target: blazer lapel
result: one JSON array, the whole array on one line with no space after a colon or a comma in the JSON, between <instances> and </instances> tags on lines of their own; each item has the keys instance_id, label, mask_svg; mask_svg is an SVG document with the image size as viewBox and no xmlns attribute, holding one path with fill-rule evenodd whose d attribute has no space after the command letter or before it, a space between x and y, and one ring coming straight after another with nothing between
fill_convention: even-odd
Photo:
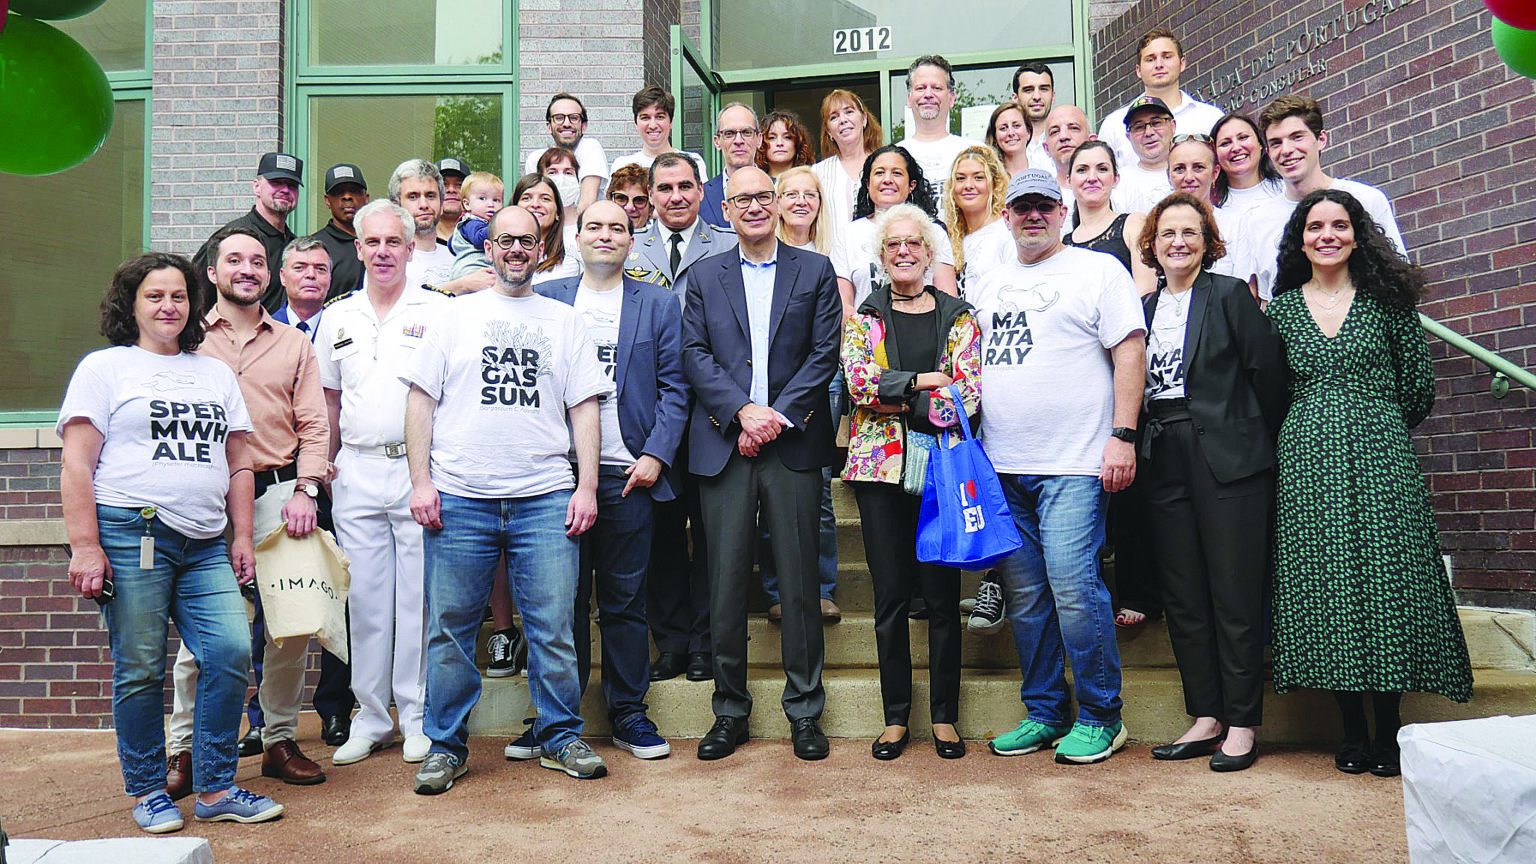
<instances>
[{"instance_id":1,"label":"blazer lapel","mask_svg":"<svg viewBox=\"0 0 1536 864\"><path fill-rule=\"evenodd\" d=\"M641 315L641 298L638 284L625 279L622 286L623 296L620 319L615 372L616 398L623 392L625 377L633 343L638 329L638 322Z\"/></svg>"},{"instance_id":2,"label":"blazer lapel","mask_svg":"<svg viewBox=\"0 0 1536 864\"><path fill-rule=\"evenodd\" d=\"M769 345L772 345L787 308L788 302L794 287L798 269L798 261L796 257L784 254L784 245L778 245L773 294L771 304L769 335Z\"/></svg>"},{"instance_id":3,"label":"blazer lapel","mask_svg":"<svg viewBox=\"0 0 1536 864\"><path fill-rule=\"evenodd\" d=\"M746 305L744 282L741 273L739 261L734 256L726 256L721 265L723 271L721 284L748 345L751 345L751 333Z\"/></svg>"},{"instance_id":4,"label":"blazer lapel","mask_svg":"<svg viewBox=\"0 0 1536 864\"><path fill-rule=\"evenodd\" d=\"M1191 370L1195 354L1198 349L1205 319L1210 305L1208 301L1211 290L1211 280L1208 271L1202 271L1197 277L1191 289L1193 295L1184 339L1183 354L1183 362L1187 381Z\"/></svg>"}]
</instances>

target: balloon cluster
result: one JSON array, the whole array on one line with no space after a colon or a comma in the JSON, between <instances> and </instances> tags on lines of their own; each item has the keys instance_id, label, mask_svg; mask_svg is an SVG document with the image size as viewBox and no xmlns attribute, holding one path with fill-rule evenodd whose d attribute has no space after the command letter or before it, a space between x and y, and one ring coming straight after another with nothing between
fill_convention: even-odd
<instances>
[{"instance_id":1,"label":"balloon cluster","mask_svg":"<svg viewBox=\"0 0 1536 864\"><path fill-rule=\"evenodd\" d=\"M1536 3L1531 0L1483 0L1494 17L1491 33L1493 44L1499 56L1511 70L1526 77L1536 79Z\"/></svg>"},{"instance_id":2,"label":"balloon cluster","mask_svg":"<svg viewBox=\"0 0 1536 864\"><path fill-rule=\"evenodd\" d=\"M101 147L112 127L114 112L112 90L100 65L76 40L41 20L65 20L85 15L103 4L103 0L0 0L0 130L0 172L34 176L59 173L85 161Z\"/></svg>"}]
</instances>

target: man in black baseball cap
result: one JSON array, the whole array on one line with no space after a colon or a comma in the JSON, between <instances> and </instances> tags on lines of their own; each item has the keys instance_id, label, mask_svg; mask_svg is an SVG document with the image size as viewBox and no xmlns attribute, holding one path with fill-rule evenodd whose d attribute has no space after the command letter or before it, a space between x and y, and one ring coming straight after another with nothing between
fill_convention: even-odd
<instances>
[{"instance_id":1,"label":"man in black baseball cap","mask_svg":"<svg viewBox=\"0 0 1536 864\"><path fill-rule=\"evenodd\" d=\"M362 265L356 254L353 216L370 198L366 182L359 167L350 163L338 163L326 171L325 184L325 202L331 213L331 218L325 226L313 235L325 246L331 258L331 279L327 300L360 288L363 274Z\"/></svg>"},{"instance_id":2,"label":"man in black baseball cap","mask_svg":"<svg viewBox=\"0 0 1536 864\"><path fill-rule=\"evenodd\" d=\"M442 207L436 231L438 244L448 245L463 211L460 195L460 189L463 179L471 173L471 168L462 160L452 157L445 157L438 162L437 166L442 177L443 192L442 199Z\"/></svg>"},{"instance_id":3,"label":"man in black baseball cap","mask_svg":"<svg viewBox=\"0 0 1536 864\"><path fill-rule=\"evenodd\" d=\"M1125 129L1136 160L1120 165L1120 181L1112 196L1112 204L1119 212L1147 212L1173 190L1167 176L1168 158L1176 128L1176 117L1164 100L1155 96L1141 95L1128 104L1124 118Z\"/></svg>"},{"instance_id":4,"label":"man in black baseball cap","mask_svg":"<svg viewBox=\"0 0 1536 864\"><path fill-rule=\"evenodd\" d=\"M274 273L280 266L281 252L295 236L287 226L288 216L298 204L298 190L302 182L303 161L297 157L282 152L268 152L261 157L253 183L254 205L249 212L225 224L218 231L233 227L241 227L253 231L259 237L266 252L269 273ZM210 246L206 241L193 258L193 265L202 283L206 308L211 308L216 298L213 283L207 275L212 263ZM279 279L272 278L261 298L261 305L271 312L282 306L286 295Z\"/></svg>"}]
</instances>

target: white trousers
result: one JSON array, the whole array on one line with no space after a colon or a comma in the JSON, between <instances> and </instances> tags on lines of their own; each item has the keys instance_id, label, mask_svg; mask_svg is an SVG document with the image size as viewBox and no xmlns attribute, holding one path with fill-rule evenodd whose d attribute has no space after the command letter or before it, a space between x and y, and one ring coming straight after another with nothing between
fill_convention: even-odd
<instances>
[{"instance_id":1,"label":"white trousers","mask_svg":"<svg viewBox=\"0 0 1536 864\"><path fill-rule=\"evenodd\" d=\"M298 717L301 709L306 657L310 639L289 638L279 645L267 635L262 658L262 680L257 692L265 721L262 733L263 747L269 747L278 741L295 739ZM191 749L197 685L197 663L184 643L178 652L173 672L173 712L169 721L167 753L175 753ZM256 499L253 514L253 539L258 542L283 522L282 509L295 493L296 481L284 481L268 487L260 498Z\"/></svg>"},{"instance_id":2,"label":"white trousers","mask_svg":"<svg viewBox=\"0 0 1536 864\"><path fill-rule=\"evenodd\" d=\"M395 726L388 709L393 696L403 736L422 733L425 689L425 633L423 528L412 519L409 504L411 487L406 459L361 454L343 446L336 459L337 474L332 483L333 517L338 542L350 560L351 587L349 591L351 687L360 708L351 725L351 736L376 741L387 739Z\"/></svg>"}]
</instances>

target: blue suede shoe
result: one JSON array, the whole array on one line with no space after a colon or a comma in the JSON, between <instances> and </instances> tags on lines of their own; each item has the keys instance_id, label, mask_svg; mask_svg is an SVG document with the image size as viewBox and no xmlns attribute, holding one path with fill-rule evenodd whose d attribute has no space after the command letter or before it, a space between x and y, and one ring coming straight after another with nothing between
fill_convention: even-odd
<instances>
[{"instance_id":1,"label":"blue suede shoe","mask_svg":"<svg viewBox=\"0 0 1536 864\"><path fill-rule=\"evenodd\" d=\"M180 830L184 827L184 820L177 806L163 789L137 803L133 811L133 817L141 829L152 834L170 833Z\"/></svg>"},{"instance_id":2,"label":"blue suede shoe","mask_svg":"<svg viewBox=\"0 0 1536 864\"><path fill-rule=\"evenodd\" d=\"M196 802L194 815L196 820L201 822L224 821L233 821L247 824L267 821L281 816L285 807L266 796L253 793L236 786L231 786L224 797L212 805L204 804L200 799Z\"/></svg>"}]
</instances>

